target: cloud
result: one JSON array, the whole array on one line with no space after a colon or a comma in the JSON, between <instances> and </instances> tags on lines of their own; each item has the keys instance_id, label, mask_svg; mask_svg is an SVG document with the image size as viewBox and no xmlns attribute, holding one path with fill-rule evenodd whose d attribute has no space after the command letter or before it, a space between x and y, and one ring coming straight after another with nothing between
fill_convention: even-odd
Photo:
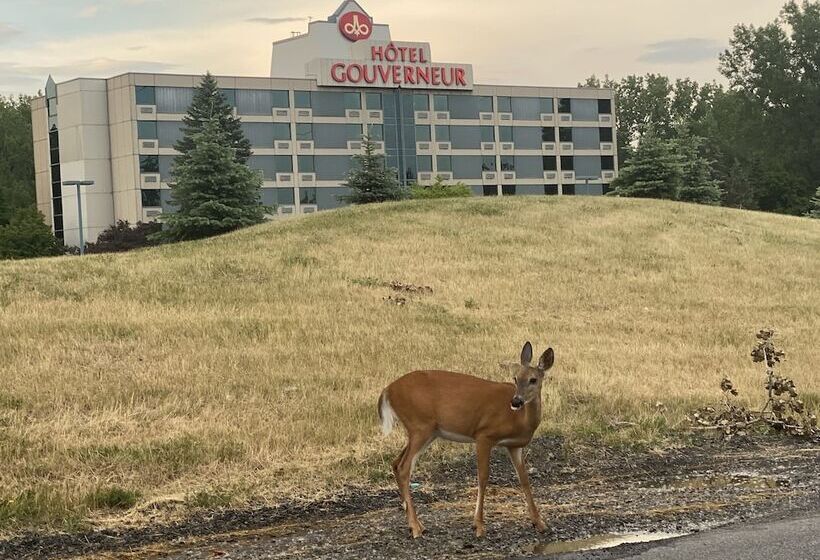
<instances>
[{"instance_id":1,"label":"cloud","mask_svg":"<svg viewBox=\"0 0 820 560\"><path fill-rule=\"evenodd\" d=\"M293 22L299 22L306 21L308 18L300 17L282 17L278 18L260 17L255 17L244 20L253 23L258 23L270 25L276 25L284 23Z\"/></svg>"},{"instance_id":2,"label":"cloud","mask_svg":"<svg viewBox=\"0 0 820 560\"><path fill-rule=\"evenodd\" d=\"M21 34L20 30L6 23L0 21L0 43L6 42L10 40Z\"/></svg>"},{"instance_id":3,"label":"cloud","mask_svg":"<svg viewBox=\"0 0 820 560\"><path fill-rule=\"evenodd\" d=\"M81 9L79 13L79 17L84 18L92 18L96 16L99 12L100 6L95 4L90 4Z\"/></svg>"},{"instance_id":4,"label":"cloud","mask_svg":"<svg viewBox=\"0 0 820 560\"><path fill-rule=\"evenodd\" d=\"M657 42L646 46L646 51L637 58L640 62L677 64L688 64L717 59L718 55L724 48L721 42L712 39L700 38L684 38Z\"/></svg>"}]
</instances>

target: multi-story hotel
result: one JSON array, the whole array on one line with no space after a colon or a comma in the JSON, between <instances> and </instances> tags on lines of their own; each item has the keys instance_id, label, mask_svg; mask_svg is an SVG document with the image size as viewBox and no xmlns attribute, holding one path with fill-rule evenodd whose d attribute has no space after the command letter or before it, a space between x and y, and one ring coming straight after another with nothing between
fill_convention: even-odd
<instances>
[{"instance_id":1,"label":"multi-story hotel","mask_svg":"<svg viewBox=\"0 0 820 560\"><path fill-rule=\"evenodd\" d=\"M392 41L389 26L375 22L356 1L346 0L328 20L311 22L307 33L273 43L271 78L217 77L220 87L234 109L254 150L248 164L263 174L262 204L275 205L280 216L341 207L339 196L348 192L343 183L365 135L376 141L389 166L397 169L402 183L430 183L437 177L469 185L475 196L546 195L601 195L617 174L613 91L593 88L474 85L472 65L434 63L429 44ZM57 84L49 78L45 95L33 102L34 141L38 206L66 245L79 244L77 188L61 186L63 180L94 180L94 186L81 188L84 238L90 241L117 220L146 221L173 210L170 199L175 149L182 121L202 76L130 73L107 79L80 78Z\"/></svg>"}]
</instances>

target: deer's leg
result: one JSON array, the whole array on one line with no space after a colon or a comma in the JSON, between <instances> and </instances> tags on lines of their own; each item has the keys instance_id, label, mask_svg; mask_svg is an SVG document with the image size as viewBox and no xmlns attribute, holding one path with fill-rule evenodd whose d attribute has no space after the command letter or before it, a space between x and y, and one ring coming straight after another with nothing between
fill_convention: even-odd
<instances>
[{"instance_id":1,"label":"deer's leg","mask_svg":"<svg viewBox=\"0 0 820 560\"><path fill-rule=\"evenodd\" d=\"M531 488L523 456L523 448L508 448L511 460L516 470L522 490L524 494L529 511L529 516L533 524L537 531L542 532L546 529L545 525L534 502Z\"/></svg>"},{"instance_id":2,"label":"deer's leg","mask_svg":"<svg viewBox=\"0 0 820 560\"><path fill-rule=\"evenodd\" d=\"M492 443L486 440L478 440L476 444L478 477L478 493L474 519L474 525L477 537L481 537L485 536L484 514L483 509L485 494L489 476L489 463Z\"/></svg>"},{"instance_id":3,"label":"deer's leg","mask_svg":"<svg viewBox=\"0 0 820 560\"><path fill-rule=\"evenodd\" d=\"M408 524L414 538L419 538L424 530L424 528L418 520L410 488L410 476L416 460L419 453L429 445L433 438L432 432L411 434L405 451L402 456L398 466L397 478L400 490L406 506L406 513Z\"/></svg>"},{"instance_id":4,"label":"deer's leg","mask_svg":"<svg viewBox=\"0 0 820 560\"><path fill-rule=\"evenodd\" d=\"M403 509L406 509L406 502L404 498L404 494L402 490L402 485L399 478L399 467L403 459L407 452L408 447L405 445L398 457L393 461L392 466L392 470L399 489L399 492Z\"/></svg>"}]
</instances>

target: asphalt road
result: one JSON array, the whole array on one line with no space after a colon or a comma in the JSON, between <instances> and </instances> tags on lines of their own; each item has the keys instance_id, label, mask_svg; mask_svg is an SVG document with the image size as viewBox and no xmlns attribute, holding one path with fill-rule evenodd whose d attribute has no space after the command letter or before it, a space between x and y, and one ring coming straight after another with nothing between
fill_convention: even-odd
<instances>
[{"instance_id":1,"label":"asphalt road","mask_svg":"<svg viewBox=\"0 0 820 560\"><path fill-rule=\"evenodd\" d=\"M733 525L676 539L638 545L628 545L612 549L560 555L548 558L564 560L705 560L820 560L820 513L807 517Z\"/></svg>"}]
</instances>

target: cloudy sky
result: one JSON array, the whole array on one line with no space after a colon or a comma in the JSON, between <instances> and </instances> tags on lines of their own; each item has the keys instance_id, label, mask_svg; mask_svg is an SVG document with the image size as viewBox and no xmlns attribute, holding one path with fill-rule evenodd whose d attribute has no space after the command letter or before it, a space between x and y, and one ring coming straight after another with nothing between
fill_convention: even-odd
<instances>
[{"instance_id":1,"label":"cloudy sky","mask_svg":"<svg viewBox=\"0 0 820 560\"><path fill-rule=\"evenodd\" d=\"M526 85L571 86L592 74L617 78L632 73L660 72L676 77L688 76L701 81L718 79L717 56L727 45L733 26L739 23L763 24L776 18L784 0L418 0L364 0L360 1L378 23L389 23L394 40L429 41L437 61L473 63L478 83ZM337 0L0 0L0 93L36 93L50 73L59 81L79 77L108 77L127 71L201 73L208 69L217 74L257 76L269 75L271 42L307 28L308 18L325 19L341 1Z\"/></svg>"}]
</instances>

